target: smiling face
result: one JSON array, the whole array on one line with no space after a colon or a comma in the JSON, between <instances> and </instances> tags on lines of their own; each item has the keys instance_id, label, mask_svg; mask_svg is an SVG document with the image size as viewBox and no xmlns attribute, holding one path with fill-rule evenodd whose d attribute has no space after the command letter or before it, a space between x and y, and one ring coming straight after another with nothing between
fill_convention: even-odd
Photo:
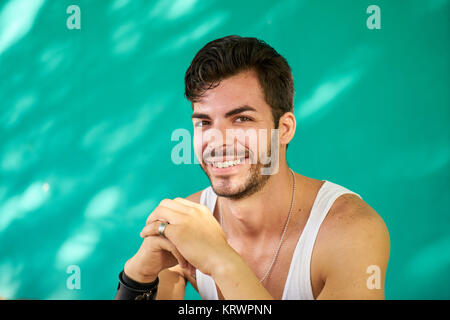
<instances>
[{"instance_id":1,"label":"smiling face","mask_svg":"<svg viewBox=\"0 0 450 320\"><path fill-rule=\"evenodd\" d=\"M272 175L260 173L262 168L275 165L262 159L262 154L268 157L272 156L271 129L275 128L270 106L265 101L263 91L259 83L256 73L252 71L245 71L221 81L218 86L207 91L200 101L193 104L193 111L192 119L194 127L194 150L202 168L209 178L213 190L220 196L236 199L242 199L260 190ZM279 153L275 152L277 156L272 162L277 162ZM258 149L258 145L264 147Z\"/></svg>"}]
</instances>

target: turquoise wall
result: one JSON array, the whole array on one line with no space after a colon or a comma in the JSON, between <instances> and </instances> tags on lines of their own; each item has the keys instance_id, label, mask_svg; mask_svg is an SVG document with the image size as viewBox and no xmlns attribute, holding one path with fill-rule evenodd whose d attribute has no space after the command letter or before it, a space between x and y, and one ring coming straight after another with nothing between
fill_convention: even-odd
<instances>
[{"instance_id":1,"label":"turquoise wall","mask_svg":"<svg viewBox=\"0 0 450 320\"><path fill-rule=\"evenodd\" d=\"M260 37L285 56L293 69L296 93L294 106L299 128L288 150L288 161L295 171L310 177L332 181L360 194L385 220L391 236L391 253L386 282L386 298L391 299L450 299L449 141L449 1L364 1L218 1L184 0L172 1L0 0L0 296L11 299L110 299L114 297L118 274L124 263L140 247L139 233L148 215L163 198L184 197L206 187L209 181L197 165L176 165L171 162L171 151L177 142L171 141L171 133L178 128L187 128L191 133L190 105L183 97L185 71L196 52L209 41L230 34ZM68 30L66 8L74 3L81 8L81 29ZM370 15L365 10L374 3L381 9L381 29L368 29L366 22ZM81 287L72 289L66 283L76 275L68 266L79 268ZM187 299L199 299L192 287L188 287Z\"/></svg>"}]
</instances>

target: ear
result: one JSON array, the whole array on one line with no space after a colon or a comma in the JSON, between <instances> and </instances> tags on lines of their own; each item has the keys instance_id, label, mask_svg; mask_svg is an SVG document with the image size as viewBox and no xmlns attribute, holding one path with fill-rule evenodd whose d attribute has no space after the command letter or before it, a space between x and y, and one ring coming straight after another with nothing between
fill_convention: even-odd
<instances>
[{"instance_id":1,"label":"ear","mask_svg":"<svg viewBox=\"0 0 450 320\"><path fill-rule=\"evenodd\" d=\"M292 139L295 133L296 129L296 120L294 115L292 112L288 112L281 116L279 120L279 127L278 125L279 132L279 137L280 145L287 145Z\"/></svg>"}]
</instances>

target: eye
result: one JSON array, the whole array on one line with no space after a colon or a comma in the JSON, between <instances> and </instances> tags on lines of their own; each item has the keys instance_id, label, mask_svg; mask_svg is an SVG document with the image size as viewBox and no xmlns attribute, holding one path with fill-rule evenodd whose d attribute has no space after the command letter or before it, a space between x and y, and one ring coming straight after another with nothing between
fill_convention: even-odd
<instances>
[{"instance_id":1,"label":"eye","mask_svg":"<svg viewBox=\"0 0 450 320\"><path fill-rule=\"evenodd\" d=\"M238 117L234 120L238 122L244 122L251 121L253 120L245 116L241 116L239 117ZM238 120L241 119L240 121Z\"/></svg>"},{"instance_id":2,"label":"eye","mask_svg":"<svg viewBox=\"0 0 450 320\"><path fill-rule=\"evenodd\" d=\"M194 124L194 127L203 127L203 126L208 124L208 121L202 120L203 121L199 121Z\"/></svg>"}]
</instances>

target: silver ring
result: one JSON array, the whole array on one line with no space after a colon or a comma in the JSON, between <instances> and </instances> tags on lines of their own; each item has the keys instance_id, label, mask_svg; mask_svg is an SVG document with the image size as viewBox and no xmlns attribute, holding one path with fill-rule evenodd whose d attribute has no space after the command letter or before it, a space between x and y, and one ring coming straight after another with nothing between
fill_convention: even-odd
<instances>
[{"instance_id":1,"label":"silver ring","mask_svg":"<svg viewBox=\"0 0 450 320\"><path fill-rule=\"evenodd\" d=\"M160 236L165 237L164 232L167 224L165 222L161 222L160 226L159 224L158 232Z\"/></svg>"}]
</instances>

